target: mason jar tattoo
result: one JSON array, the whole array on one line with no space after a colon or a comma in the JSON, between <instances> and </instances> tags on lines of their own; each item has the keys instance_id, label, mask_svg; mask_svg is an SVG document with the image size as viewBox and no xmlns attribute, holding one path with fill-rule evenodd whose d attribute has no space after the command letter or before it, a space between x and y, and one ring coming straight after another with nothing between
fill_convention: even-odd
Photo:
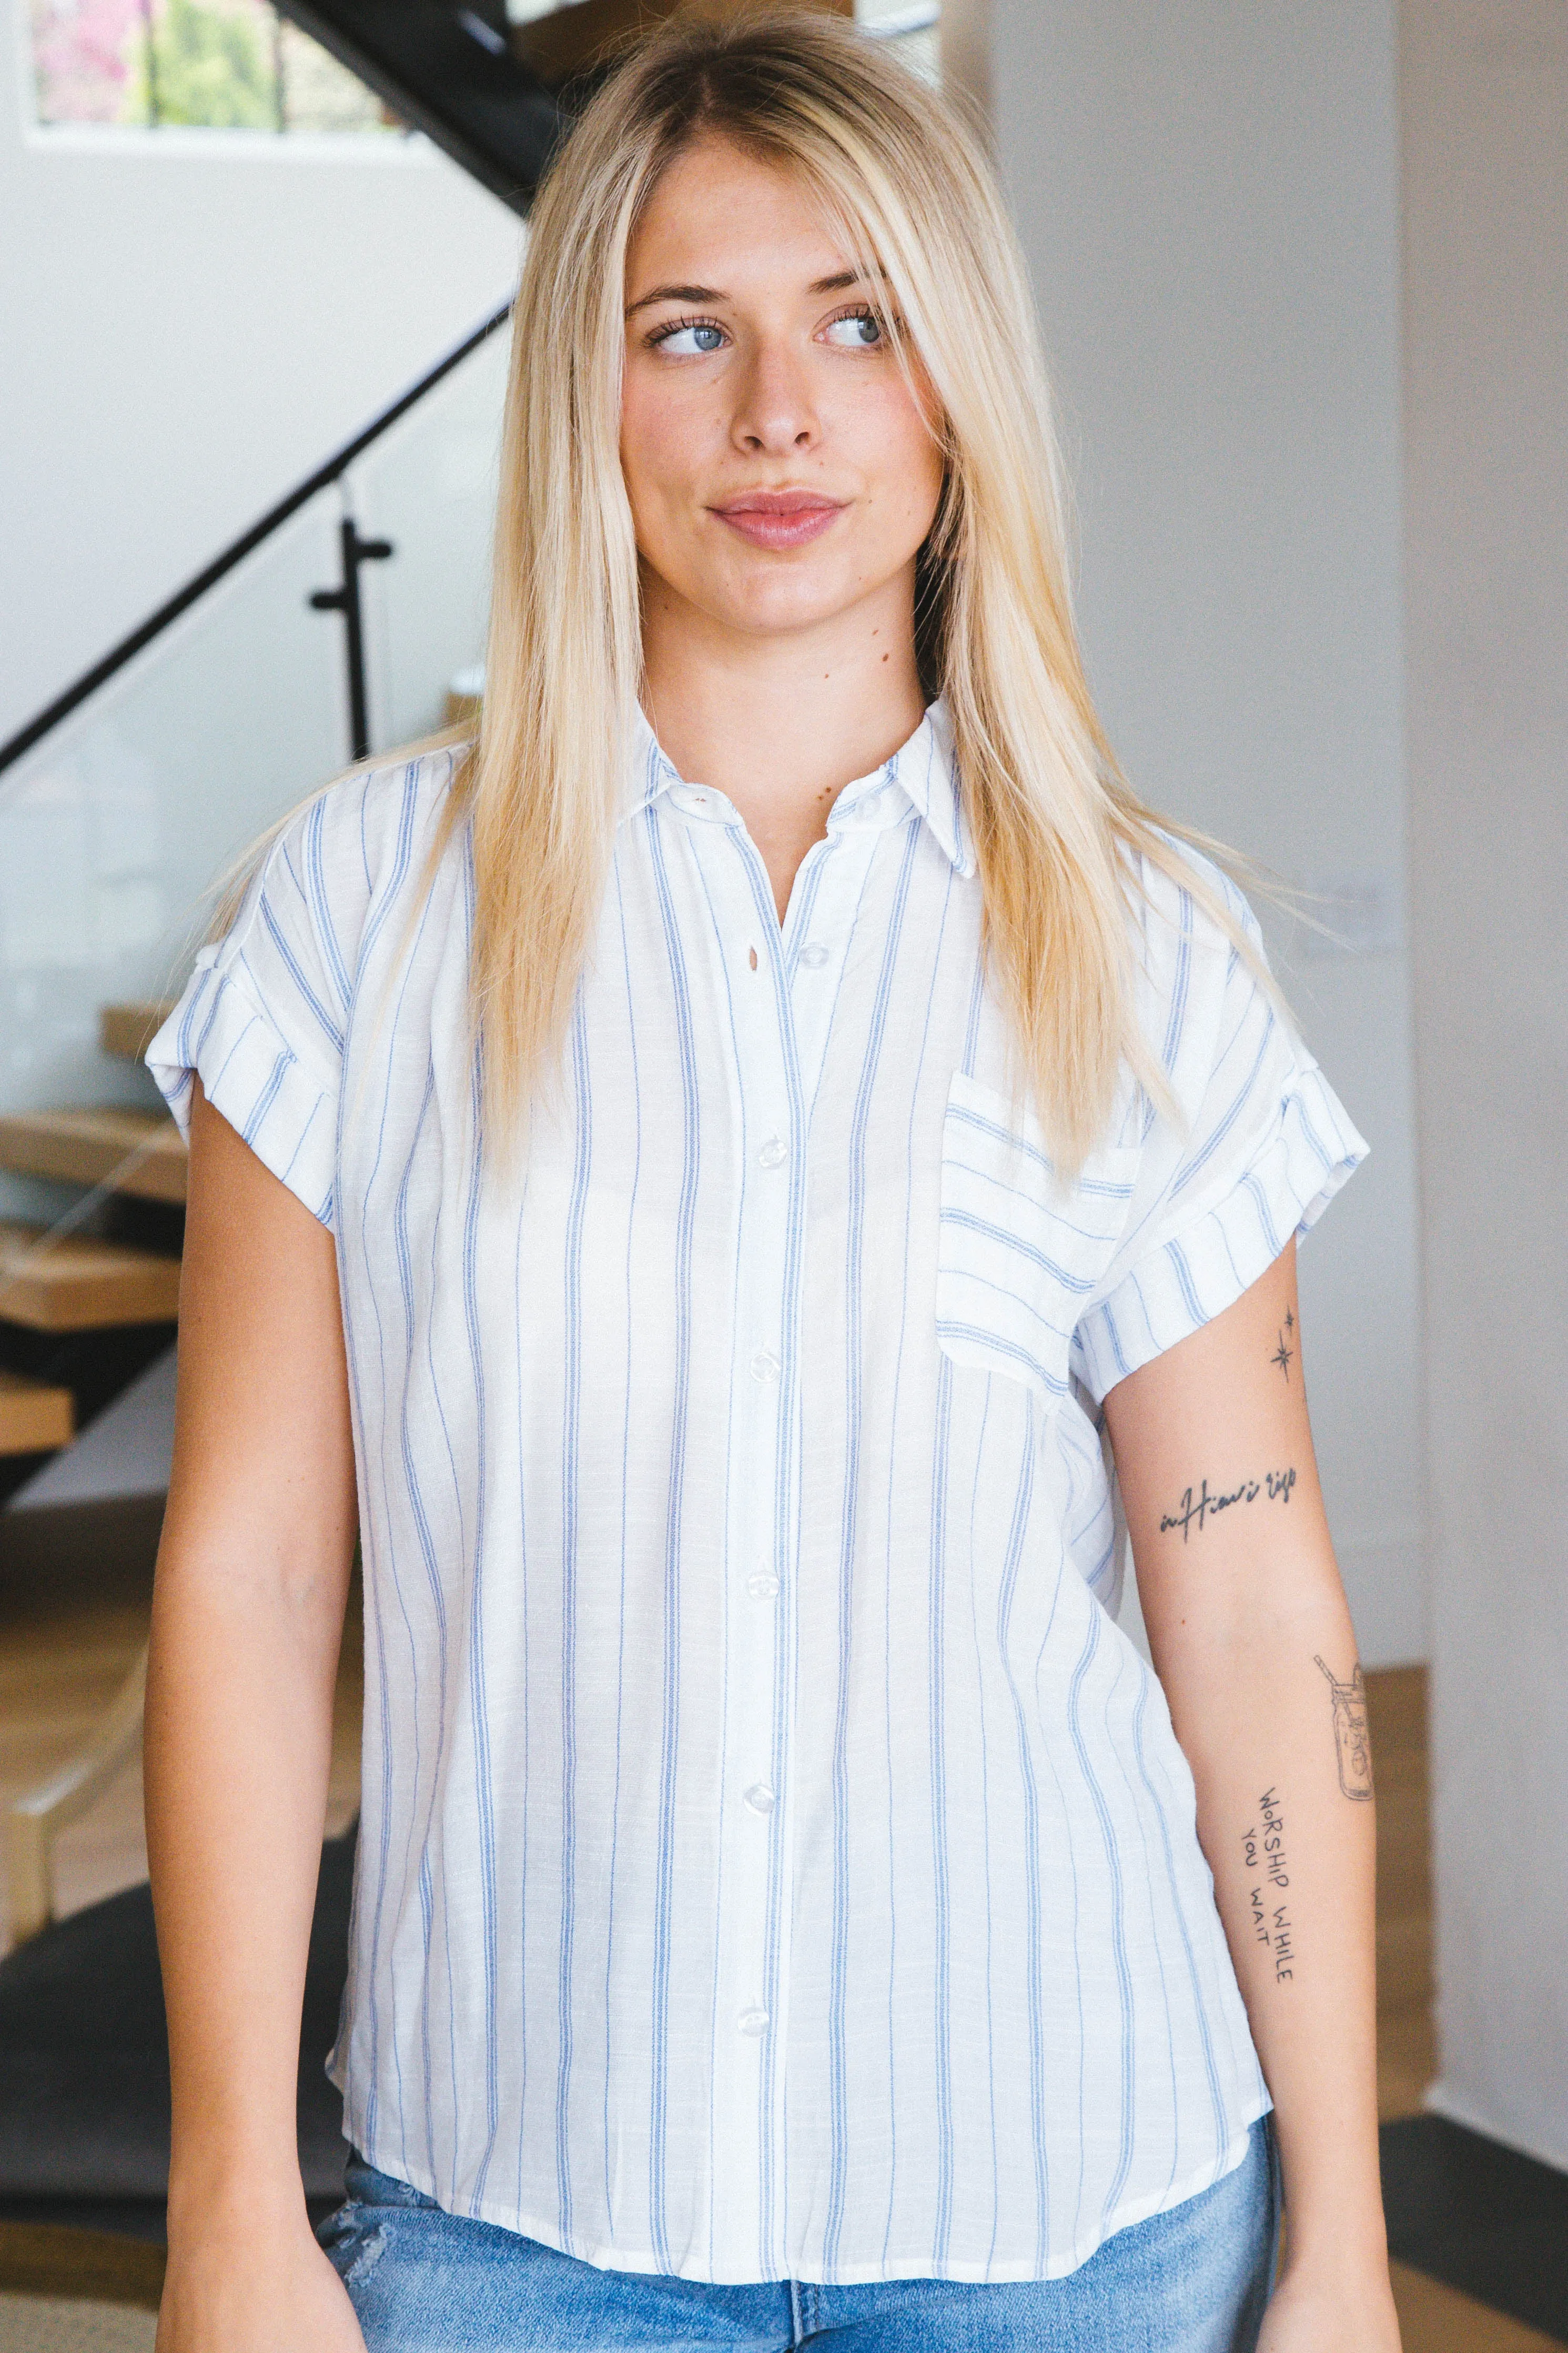
<instances>
[{"instance_id":1,"label":"mason jar tattoo","mask_svg":"<svg viewBox=\"0 0 1568 2353\"><path fill-rule=\"evenodd\" d=\"M1350 1682L1341 1682L1320 1655L1314 1660L1330 1684L1332 1699L1332 1716L1341 1790L1347 1799L1369 1801L1373 1795L1373 1776L1363 1677L1359 1662L1355 1664Z\"/></svg>"}]
</instances>

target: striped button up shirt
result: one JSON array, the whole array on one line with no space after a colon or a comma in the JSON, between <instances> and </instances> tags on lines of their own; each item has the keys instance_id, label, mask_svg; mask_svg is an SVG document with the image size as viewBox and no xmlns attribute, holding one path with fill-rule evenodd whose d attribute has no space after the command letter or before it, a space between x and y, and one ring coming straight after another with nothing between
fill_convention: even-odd
<instances>
[{"instance_id":1,"label":"striped button up shirt","mask_svg":"<svg viewBox=\"0 0 1568 2353\"><path fill-rule=\"evenodd\" d=\"M1120 1571L1098 1403L1110 1385L1226 1306L1319 1212L1364 1150L1313 1063L1213 922L1157 875L1142 932L1140 1015L1183 1115L1157 1117L1129 1082L1106 1143L1066 1186L1010 1089L1005 1022L982 977L981 892L940 704L895 758L843 792L799 871L782 929L763 861L727 797L682 782L643 729L558 1088L536 1112L524 1168L481 1157L467 1003L473 868L460 832L426 889L426 854L452 765L438 753L338 783L289 827L148 1056L178 1116L196 1071L211 1102L335 1235L352 1392L367 1615L363 1800L348 1998L332 2067L359 2148L440 2202L603 2265L712 2280L1033 2279L1072 2270L1111 2232L1198 2192L1235 2165L1267 2098L1194 1827L1194 1789L1159 1685L1116 1622Z\"/></svg>"}]
</instances>

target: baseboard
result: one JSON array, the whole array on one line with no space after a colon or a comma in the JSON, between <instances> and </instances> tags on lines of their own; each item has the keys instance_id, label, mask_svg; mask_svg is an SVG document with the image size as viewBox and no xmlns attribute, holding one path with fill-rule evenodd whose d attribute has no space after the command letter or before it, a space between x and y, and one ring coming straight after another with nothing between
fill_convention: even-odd
<instances>
[{"instance_id":1,"label":"baseboard","mask_svg":"<svg viewBox=\"0 0 1568 2353\"><path fill-rule=\"evenodd\" d=\"M1380 2135L1384 2190L1391 2256L1533 2328L1568 2345L1568 2174L1445 2116L1429 2114L1386 2123Z\"/></svg>"},{"instance_id":2,"label":"baseboard","mask_svg":"<svg viewBox=\"0 0 1568 2353\"><path fill-rule=\"evenodd\" d=\"M1495 2119L1477 2110L1439 2076L1428 2086L1422 2098L1425 2109L1521 2157L1568 2177L1568 2148L1533 2143L1500 2128Z\"/></svg>"},{"instance_id":3,"label":"baseboard","mask_svg":"<svg viewBox=\"0 0 1568 2353\"><path fill-rule=\"evenodd\" d=\"M0 2290L12 2294L116 2304L156 2311L161 2298L166 2259L160 2231L157 2241L143 2235L40 2220L0 2216Z\"/></svg>"}]
</instances>

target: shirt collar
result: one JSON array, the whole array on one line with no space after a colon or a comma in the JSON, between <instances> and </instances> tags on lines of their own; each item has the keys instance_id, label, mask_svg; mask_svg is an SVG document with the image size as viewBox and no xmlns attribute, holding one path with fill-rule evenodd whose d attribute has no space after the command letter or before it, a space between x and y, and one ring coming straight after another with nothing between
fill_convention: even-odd
<instances>
[{"instance_id":1,"label":"shirt collar","mask_svg":"<svg viewBox=\"0 0 1568 2353\"><path fill-rule=\"evenodd\" d=\"M939 700L931 703L915 733L879 768L847 785L837 797L828 820L827 832L884 828L899 821L901 805L913 807L960 875L968 878L975 871L975 857L962 803L951 726L944 704ZM735 814L731 803L714 788L688 786L666 755L640 706L635 706L628 779L618 822L639 813L672 790L689 814L727 823Z\"/></svg>"}]
</instances>

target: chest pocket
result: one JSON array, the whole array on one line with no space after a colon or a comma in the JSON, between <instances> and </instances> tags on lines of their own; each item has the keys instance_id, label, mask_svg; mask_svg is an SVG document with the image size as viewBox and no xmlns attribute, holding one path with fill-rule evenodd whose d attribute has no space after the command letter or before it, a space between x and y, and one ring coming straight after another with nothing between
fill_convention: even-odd
<instances>
[{"instance_id":1,"label":"chest pocket","mask_svg":"<svg viewBox=\"0 0 1568 2353\"><path fill-rule=\"evenodd\" d=\"M1019 1379L1033 1388L1049 1410L1069 1394L1068 1360L1074 1329L1090 1293L1111 1257L1127 1219L1140 1154L1138 1145L1102 1148L1090 1155L1074 1181L1059 1181L1035 1121L1024 1123L1006 1096L960 1072L952 1081L944 1120L937 1291L937 1338L943 1352L955 1363Z\"/></svg>"}]
</instances>

